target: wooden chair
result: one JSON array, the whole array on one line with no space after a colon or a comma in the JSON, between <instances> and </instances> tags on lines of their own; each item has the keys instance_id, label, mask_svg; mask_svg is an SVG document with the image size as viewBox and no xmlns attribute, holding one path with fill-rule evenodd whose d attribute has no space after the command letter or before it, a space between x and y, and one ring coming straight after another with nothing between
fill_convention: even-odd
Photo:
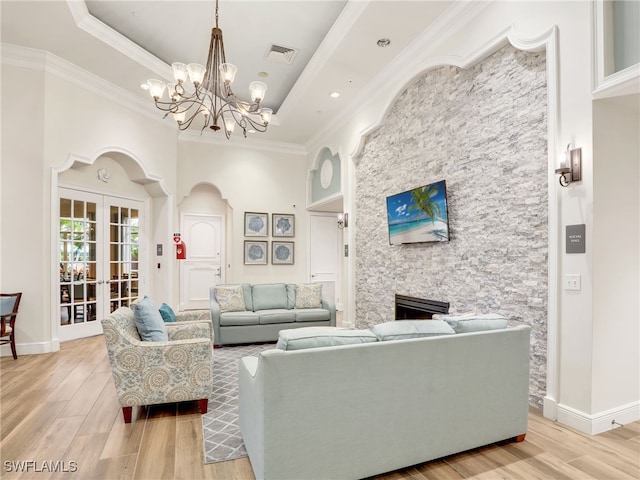
<instances>
[{"instance_id":1,"label":"wooden chair","mask_svg":"<svg viewBox=\"0 0 640 480\"><path fill-rule=\"evenodd\" d=\"M18 358L17 357L14 332L15 332L15 323L21 298L22 292L10 294L0 294L0 345L10 343L14 360ZM9 323L7 326L7 319Z\"/></svg>"}]
</instances>

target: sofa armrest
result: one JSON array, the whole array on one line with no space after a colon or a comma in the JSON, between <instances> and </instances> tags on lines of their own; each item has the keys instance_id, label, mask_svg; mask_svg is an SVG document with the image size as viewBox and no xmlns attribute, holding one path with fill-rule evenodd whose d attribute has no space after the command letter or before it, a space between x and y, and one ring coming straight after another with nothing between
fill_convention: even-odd
<instances>
[{"instance_id":1,"label":"sofa armrest","mask_svg":"<svg viewBox=\"0 0 640 480\"><path fill-rule=\"evenodd\" d=\"M336 326L336 309L335 304L331 301L324 298L322 300L322 308L329 310L330 314L330 322L331 326Z\"/></svg>"},{"instance_id":2,"label":"sofa armrest","mask_svg":"<svg viewBox=\"0 0 640 480\"><path fill-rule=\"evenodd\" d=\"M212 326L211 322L208 319L199 321L195 320L187 320L179 322L166 324L168 336L170 341L197 338L209 338L213 344L214 340Z\"/></svg>"},{"instance_id":3,"label":"sofa armrest","mask_svg":"<svg viewBox=\"0 0 640 480\"><path fill-rule=\"evenodd\" d=\"M210 321L210 311L207 309L203 310L193 310L176 312L176 322L195 321Z\"/></svg>"},{"instance_id":4,"label":"sofa armrest","mask_svg":"<svg viewBox=\"0 0 640 480\"><path fill-rule=\"evenodd\" d=\"M220 306L217 301L215 297L215 287L210 287L210 317L212 322L214 338L218 345L221 339L220 332Z\"/></svg>"},{"instance_id":5,"label":"sofa armrest","mask_svg":"<svg viewBox=\"0 0 640 480\"><path fill-rule=\"evenodd\" d=\"M265 449L264 436L265 432L264 425L264 387L259 357L243 357L238 363L238 413L239 425L246 449L251 459L252 466L257 478L264 478L264 453Z\"/></svg>"}]
</instances>

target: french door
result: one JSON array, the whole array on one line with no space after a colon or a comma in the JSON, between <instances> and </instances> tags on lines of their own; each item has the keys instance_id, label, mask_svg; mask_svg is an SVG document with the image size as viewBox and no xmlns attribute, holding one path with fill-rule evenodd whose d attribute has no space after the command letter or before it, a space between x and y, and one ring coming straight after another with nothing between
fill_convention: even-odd
<instances>
[{"instance_id":1,"label":"french door","mask_svg":"<svg viewBox=\"0 0 640 480\"><path fill-rule=\"evenodd\" d=\"M140 263L139 254L142 202L61 188L59 192L59 297L59 340L64 341L98 334L102 332L100 320L121 306L127 306L138 296Z\"/></svg>"}]
</instances>

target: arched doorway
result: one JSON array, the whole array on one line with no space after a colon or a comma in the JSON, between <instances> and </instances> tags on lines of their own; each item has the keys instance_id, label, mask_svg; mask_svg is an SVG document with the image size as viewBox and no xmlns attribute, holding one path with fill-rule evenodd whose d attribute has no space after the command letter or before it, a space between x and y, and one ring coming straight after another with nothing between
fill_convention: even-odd
<instances>
[{"instance_id":1,"label":"arched doorway","mask_svg":"<svg viewBox=\"0 0 640 480\"><path fill-rule=\"evenodd\" d=\"M153 197L167 196L159 181L146 173L140 162L131 154L118 149L107 149L89 159L72 155L62 168L55 170L52 207L52 229L54 233L54 270L56 278L53 283L55 290L54 331L61 342L102 333L100 319L122 306L127 306L143 292L148 290L149 264L149 246L143 241L153 229L146 220L152 218Z\"/></svg>"},{"instance_id":2,"label":"arched doorway","mask_svg":"<svg viewBox=\"0 0 640 480\"><path fill-rule=\"evenodd\" d=\"M181 234L186 247L186 258L180 261L179 272L180 285L179 292L179 310L206 309L209 305L209 293L210 287L225 282L228 267L226 263L226 245L232 244L226 238L227 232L233 231L226 223L233 218L227 200L223 198L217 187L207 183L203 183L194 186L189 195L182 200L179 205Z\"/></svg>"}]
</instances>

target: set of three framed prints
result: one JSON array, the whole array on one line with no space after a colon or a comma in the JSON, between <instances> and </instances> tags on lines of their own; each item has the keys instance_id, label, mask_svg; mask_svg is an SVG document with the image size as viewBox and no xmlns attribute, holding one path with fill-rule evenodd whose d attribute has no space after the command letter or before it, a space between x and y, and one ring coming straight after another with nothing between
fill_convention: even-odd
<instances>
[{"instance_id":1,"label":"set of three framed prints","mask_svg":"<svg viewBox=\"0 0 640 480\"><path fill-rule=\"evenodd\" d=\"M244 237L268 237L270 229L272 237L286 237L293 238L295 234L295 215L271 213L271 230L269 226L269 213L245 212L244 217ZM244 240L244 263L248 265L266 265L268 261L268 240ZM294 265L294 241L271 240L271 265Z\"/></svg>"}]
</instances>

